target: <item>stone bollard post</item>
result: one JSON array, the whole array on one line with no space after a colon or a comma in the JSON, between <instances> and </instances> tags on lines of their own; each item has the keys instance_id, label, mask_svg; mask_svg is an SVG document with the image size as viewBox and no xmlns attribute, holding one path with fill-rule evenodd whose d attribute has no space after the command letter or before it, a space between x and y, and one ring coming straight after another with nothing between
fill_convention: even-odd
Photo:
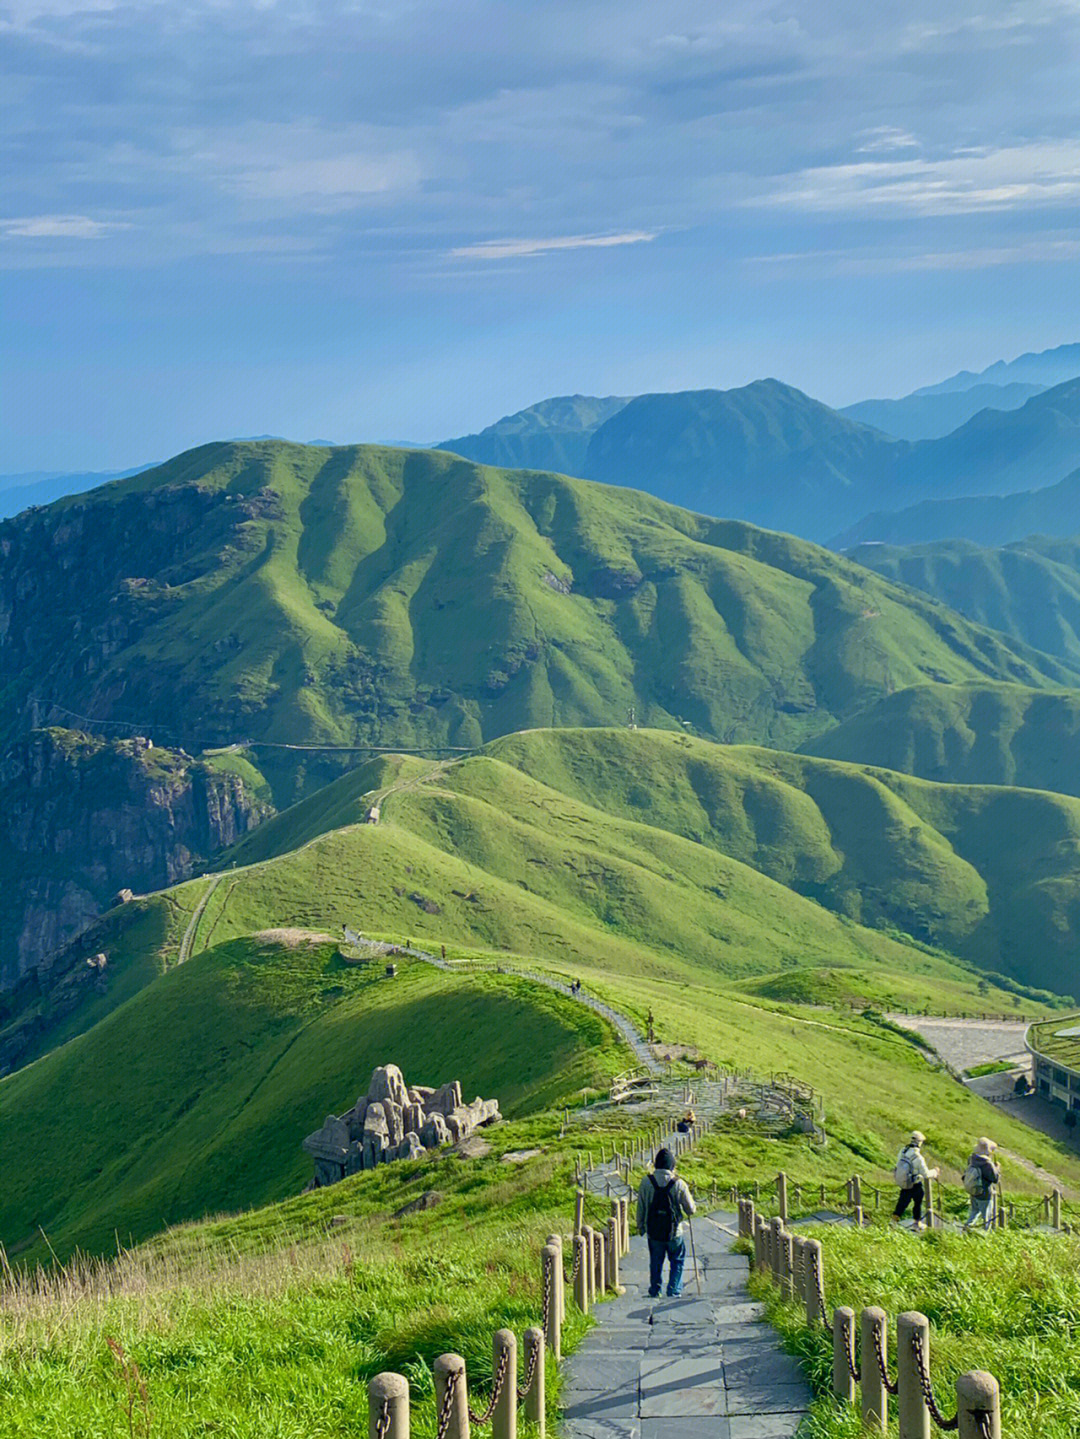
<instances>
[{"instance_id":1,"label":"stone bollard post","mask_svg":"<svg viewBox=\"0 0 1080 1439\"><path fill-rule=\"evenodd\" d=\"M780 1233L780 1278L781 1290L783 1297L789 1299L794 1297L793 1235L785 1230Z\"/></svg>"},{"instance_id":2,"label":"stone bollard post","mask_svg":"<svg viewBox=\"0 0 1080 1439\"><path fill-rule=\"evenodd\" d=\"M1051 1224L1055 1230L1060 1230L1062 1226L1062 1193L1059 1188L1055 1188L1052 1193L1051 1200Z\"/></svg>"},{"instance_id":3,"label":"stone bollard post","mask_svg":"<svg viewBox=\"0 0 1080 1439\"><path fill-rule=\"evenodd\" d=\"M855 1228L862 1228L864 1224L864 1216L861 1204L856 1204L853 1211L853 1223Z\"/></svg>"},{"instance_id":4,"label":"stone bollard post","mask_svg":"<svg viewBox=\"0 0 1080 1439\"><path fill-rule=\"evenodd\" d=\"M575 1269L574 1284L574 1298L580 1312L586 1316L589 1311L589 1285L588 1278L589 1266L587 1258L587 1242L584 1234L578 1233L573 1239L573 1261Z\"/></svg>"},{"instance_id":5,"label":"stone bollard post","mask_svg":"<svg viewBox=\"0 0 1080 1439\"><path fill-rule=\"evenodd\" d=\"M888 1323L885 1311L877 1307L865 1307L861 1315L861 1341L862 1355L860 1379L862 1420L865 1428L882 1433L888 1432L888 1391L882 1378L876 1352L880 1351L882 1362L888 1365Z\"/></svg>"},{"instance_id":6,"label":"stone bollard post","mask_svg":"<svg viewBox=\"0 0 1080 1439\"><path fill-rule=\"evenodd\" d=\"M575 1198L575 1207L574 1234L578 1235L582 1232L582 1228L584 1221L584 1211L585 1195L583 1190L579 1189L576 1193Z\"/></svg>"},{"instance_id":7,"label":"stone bollard post","mask_svg":"<svg viewBox=\"0 0 1080 1439\"><path fill-rule=\"evenodd\" d=\"M409 1386L406 1377L390 1372L384 1372L373 1377L368 1384L369 1408L369 1439L379 1439L384 1404L389 1413L389 1426L385 1432L385 1439L410 1439L410 1421Z\"/></svg>"},{"instance_id":8,"label":"stone bollard post","mask_svg":"<svg viewBox=\"0 0 1080 1439\"><path fill-rule=\"evenodd\" d=\"M817 1323L820 1310L818 1298L818 1275L823 1279L823 1261L820 1241L809 1239L804 1241L805 1278L804 1287L807 1323L812 1327Z\"/></svg>"},{"instance_id":9,"label":"stone bollard post","mask_svg":"<svg viewBox=\"0 0 1080 1439\"><path fill-rule=\"evenodd\" d=\"M934 1180L928 1175L923 1181L925 1193L923 1218L929 1228L934 1229L934 1205L935 1195Z\"/></svg>"},{"instance_id":10,"label":"stone bollard post","mask_svg":"<svg viewBox=\"0 0 1080 1439\"><path fill-rule=\"evenodd\" d=\"M929 1344L929 1323L925 1316L917 1312L907 1311L897 1317L898 1410L899 1439L931 1439L931 1417L923 1394L914 1347L914 1335L919 1334L922 1340L923 1355L928 1368L930 1363Z\"/></svg>"},{"instance_id":11,"label":"stone bollard post","mask_svg":"<svg viewBox=\"0 0 1080 1439\"><path fill-rule=\"evenodd\" d=\"M784 1233L784 1224L782 1218L774 1218L770 1224L769 1254L773 1280L778 1286L782 1283L781 1259L782 1241Z\"/></svg>"},{"instance_id":12,"label":"stone bollard post","mask_svg":"<svg viewBox=\"0 0 1080 1439\"><path fill-rule=\"evenodd\" d=\"M958 1377L956 1384L958 1419L958 1439L1001 1439L1000 1396L998 1381L992 1375L983 1371L971 1371Z\"/></svg>"},{"instance_id":13,"label":"stone bollard post","mask_svg":"<svg viewBox=\"0 0 1080 1439\"><path fill-rule=\"evenodd\" d=\"M560 1305L562 1270L562 1247L548 1243L541 1251L543 1302L546 1319L544 1332L546 1341L557 1361L561 1359L561 1333L562 1313Z\"/></svg>"},{"instance_id":14,"label":"stone bollard post","mask_svg":"<svg viewBox=\"0 0 1080 1439\"><path fill-rule=\"evenodd\" d=\"M789 1216L788 1203L788 1185L786 1173L782 1171L777 1175L777 1190L780 1219L786 1223Z\"/></svg>"},{"instance_id":15,"label":"stone bollard post","mask_svg":"<svg viewBox=\"0 0 1080 1439\"><path fill-rule=\"evenodd\" d=\"M749 1199L745 1200L746 1210L746 1232L747 1236L752 1238L755 1232L756 1218L756 1209L753 1201Z\"/></svg>"},{"instance_id":16,"label":"stone bollard post","mask_svg":"<svg viewBox=\"0 0 1080 1439\"><path fill-rule=\"evenodd\" d=\"M616 1257L621 1256L623 1250L622 1239L623 1235L622 1226L622 1198L614 1198L611 1203L611 1218L615 1226L615 1233Z\"/></svg>"},{"instance_id":17,"label":"stone bollard post","mask_svg":"<svg viewBox=\"0 0 1080 1439\"><path fill-rule=\"evenodd\" d=\"M609 1290L616 1294L622 1293L619 1277L619 1243L620 1237L618 1220L613 1216L608 1220L607 1227L606 1245L607 1285Z\"/></svg>"},{"instance_id":18,"label":"stone bollard post","mask_svg":"<svg viewBox=\"0 0 1080 1439\"><path fill-rule=\"evenodd\" d=\"M557 1262L555 1266L555 1284L558 1312L560 1324L564 1323L566 1318L565 1276L563 1239L561 1234L548 1234L545 1245L554 1247L557 1251Z\"/></svg>"},{"instance_id":19,"label":"stone bollard post","mask_svg":"<svg viewBox=\"0 0 1080 1439\"><path fill-rule=\"evenodd\" d=\"M505 1377L492 1413L492 1439L517 1439L517 1341L514 1332L509 1329L499 1329L493 1337L493 1374L498 1375L500 1364L506 1363Z\"/></svg>"},{"instance_id":20,"label":"stone bollard post","mask_svg":"<svg viewBox=\"0 0 1080 1439\"><path fill-rule=\"evenodd\" d=\"M524 1333L524 1365L526 1374L532 1369L533 1377L524 1401L526 1419L537 1426L542 1439L546 1431L545 1370L544 1335L541 1329L532 1326Z\"/></svg>"},{"instance_id":21,"label":"stone bollard post","mask_svg":"<svg viewBox=\"0 0 1080 1439\"><path fill-rule=\"evenodd\" d=\"M833 1313L833 1344L832 1387L833 1395L839 1400L848 1404L854 1404L856 1396L854 1379L851 1372L855 1363L854 1340L854 1310L847 1307L839 1307Z\"/></svg>"},{"instance_id":22,"label":"stone bollard post","mask_svg":"<svg viewBox=\"0 0 1080 1439\"><path fill-rule=\"evenodd\" d=\"M860 1175L856 1174L852 1176L852 1200L854 1207L862 1208L862 1183Z\"/></svg>"},{"instance_id":23,"label":"stone bollard post","mask_svg":"<svg viewBox=\"0 0 1080 1439\"><path fill-rule=\"evenodd\" d=\"M805 1301L805 1287L806 1265L805 1240L801 1235L792 1235L792 1265L793 1297Z\"/></svg>"},{"instance_id":24,"label":"stone bollard post","mask_svg":"<svg viewBox=\"0 0 1080 1439\"><path fill-rule=\"evenodd\" d=\"M585 1263L584 1267L587 1275L588 1299L590 1306L596 1302L597 1296L595 1285L595 1267L594 1230L587 1224L583 1226L582 1235L585 1241Z\"/></svg>"},{"instance_id":25,"label":"stone bollard post","mask_svg":"<svg viewBox=\"0 0 1080 1439\"><path fill-rule=\"evenodd\" d=\"M755 1272L759 1272L765 1268L765 1224L761 1216L755 1216L755 1221L753 1233L754 1248L753 1265Z\"/></svg>"},{"instance_id":26,"label":"stone bollard post","mask_svg":"<svg viewBox=\"0 0 1080 1439\"><path fill-rule=\"evenodd\" d=\"M602 1231L593 1229L594 1281L594 1295L598 1298L602 1298L606 1291L605 1237Z\"/></svg>"},{"instance_id":27,"label":"stone bollard post","mask_svg":"<svg viewBox=\"0 0 1080 1439\"><path fill-rule=\"evenodd\" d=\"M465 1361L460 1355L449 1353L438 1356L433 1365L436 1405L436 1413L441 1413L448 1386L454 1382L454 1391L449 1413L449 1422L444 1439L470 1439L470 1424L468 1414L468 1400Z\"/></svg>"}]
</instances>

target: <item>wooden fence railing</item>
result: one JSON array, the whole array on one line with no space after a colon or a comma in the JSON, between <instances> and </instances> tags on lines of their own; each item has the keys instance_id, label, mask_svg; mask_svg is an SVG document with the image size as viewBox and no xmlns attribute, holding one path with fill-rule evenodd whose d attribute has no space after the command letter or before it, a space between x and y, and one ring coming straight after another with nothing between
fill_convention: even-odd
<instances>
[{"instance_id":1,"label":"wooden fence railing","mask_svg":"<svg viewBox=\"0 0 1080 1439\"><path fill-rule=\"evenodd\" d=\"M899 1439L931 1439L931 1424L962 1439L1001 1439L1000 1392L997 1380L985 1371L972 1370L958 1376L955 1386L955 1413L948 1417L941 1411L931 1377L929 1320L914 1310L896 1316L896 1379L890 1376L888 1357L888 1319L884 1309L866 1306L859 1317L861 1353L856 1355L855 1312L846 1307L827 1309L821 1242L790 1232L780 1216L767 1221L756 1211L752 1199L738 1200L739 1235L753 1241L755 1271L769 1275L785 1297L804 1306L808 1326L825 1325L833 1336L832 1390L838 1400L853 1405L859 1400L863 1423L872 1432L885 1433L888 1429L890 1396L896 1399Z\"/></svg>"}]
</instances>

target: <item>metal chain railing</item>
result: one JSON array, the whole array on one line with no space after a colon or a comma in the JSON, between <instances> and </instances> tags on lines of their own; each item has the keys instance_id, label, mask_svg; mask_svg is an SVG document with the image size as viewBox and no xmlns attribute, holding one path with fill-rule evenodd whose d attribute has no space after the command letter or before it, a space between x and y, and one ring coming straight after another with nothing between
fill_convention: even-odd
<instances>
[{"instance_id":1,"label":"metal chain railing","mask_svg":"<svg viewBox=\"0 0 1080 1439\"><path fill-rule=\"evenodd\" d=\"M501 1396L509 1365L509 1350L503 1350L494 1378L492 1394L487 1407L483 1412L478 1414L472 1410L471 1406L467 1406L470 1421L478 1426L487 1424L492 1416Z\"/></svg>"},{"instance_id":2,"label":"metal chain railing","mask_svg":"<svg viewBox=\"0 0 1080 1439\"><path fill-rule=\"evenodd\" d=\"M542 1259L542 1310L541 1327L545 1335L549 1334L550 1314L552 1296L555 1286L554 1282L553 1261L545 1254Z\"/></svg>"},{"instance_id":3,"label":"metal chain railing","mask_svg":"<svg viewBox=\"0 0 1080 1439\"><path fill-rule=\"evenodd\" d=\"M823 1284L823 1277L819 1253L816 1249L813 1253L813 1281L815 1285L819 1311L823 1323L828 1327L829 1319Z\"/></svg>"},{"instance_id":4,"label":"metal chain railing","mask_svg":"<svg viewBox=\"0 0 1080 1439\"><path fill-rule=\"evenodd\" d=\"M844 1353L847 1366L851 1379L857 1383L861 1381L861 1366L856 1363L854 1338L852 1328L852 1321L846 1313L843 1317Z\"/></svg>"},{"instance_id":5,"label":"metal chain railing","mask_svg":"<svg viewBox=\"0 0 1080 1439\"><path fill-rule=\"evenodd\" d=\"M915 1330L912 1334L912 1345L921 1388L926 1405L934 1422L943 1430L950 1431L958 1429L959 1423L959 1414L949 1420L942 1414L937 1404L923 1346L922 1337L919 1331Z\"/></svg>"},{"instance_id":6,"label":"metal chain railing","mask_svg":"<svg viewBox=\"0 0 1080 1439\"><path fill-rule=\"evenodd\" d=\"M516 1389L518 1401L523 1403L531 1391L543 1352L543 1344L535 1344L532 1349L524 1384Z\"/></svg>"},{"instance_id":7,"label":"metal chain railing","mask_svg":"<svg viewBox=\"0 0 1080 1439\"><path fill-rule=\"evenodd\" d=\"M452 1418L457 1384L459 1375L458 1371L451 1371L447 1376L447 1384L442 1403L439 1411L435 1439L446 1439Z\"/></svg>"},{"instance_id":8,"label":"metal chain railing","mask_svg":"<svg viewBox=\"0 0 1080 1439\"><path fill-rule=\"evenodd\" d=\"M890 1379L883 1351L881 1333L875 1324L873 1331L873 1343L879 1375L883 1386L889 1395L894 1396L898 1395L899 1385Z\"/></svg>"},{"instance_id":9,"label":"metal chain railing","mask_svg":"<svg viewBox=\"0 0 1080 1439\"><path fill-rule=\"evenodd\" d=\"M390 1429L391 1417L389 1400L383 1399L375 1428L376 1439L386 1439Z\"/></svg>"}]
</instances>

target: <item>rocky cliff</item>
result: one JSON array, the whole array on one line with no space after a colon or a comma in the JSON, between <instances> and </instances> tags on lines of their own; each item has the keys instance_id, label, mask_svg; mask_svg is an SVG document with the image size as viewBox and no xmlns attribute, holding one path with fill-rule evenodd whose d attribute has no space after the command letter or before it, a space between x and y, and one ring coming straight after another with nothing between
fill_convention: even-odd
<instances>
[{"instance_id":1,"label":"rocky cliff","mask_svg":"<svg viewBox=\"0 0 1080 1439\"><path fill-rule=\"evenodd\" d=\"M120 890L145 891L181 880L215 852L242 837L268 813L267 807L249 793L239 775L219 772L182 752L155 748L145 739L106 740L66 729L31 731L0 753L0 867L6 879L0 917L0 990L10 987L109 908Z\"/></svg>"}]
</instances>

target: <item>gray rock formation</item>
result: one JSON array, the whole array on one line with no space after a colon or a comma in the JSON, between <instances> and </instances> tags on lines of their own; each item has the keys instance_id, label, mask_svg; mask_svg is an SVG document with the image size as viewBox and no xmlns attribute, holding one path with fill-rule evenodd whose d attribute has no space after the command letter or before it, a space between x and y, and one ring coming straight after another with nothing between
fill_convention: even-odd
<instances>
[{"instance_id":1,"label":"gray rock formation","mask_svg":"<svg viewBox=\"0 0 1080 1439\"><path fill-rule=\"evenodd\" d=\"M321 1129L306 1137L302 1147L315 1161L315 1174L306 1191L331 1184L353 1174L391 1161L420 1158L426 1151L467 1140L477 1128L497 1122L501 1117L498 1102L477 1097L469 1106L463 1103L460 1082L454 1081L436 1088L406 1086L400 1068L390 1065L375 1068L366 1094L359 1097L353 1108L340 1116L328 1115Z\"/></svg>"}]
</instances>

